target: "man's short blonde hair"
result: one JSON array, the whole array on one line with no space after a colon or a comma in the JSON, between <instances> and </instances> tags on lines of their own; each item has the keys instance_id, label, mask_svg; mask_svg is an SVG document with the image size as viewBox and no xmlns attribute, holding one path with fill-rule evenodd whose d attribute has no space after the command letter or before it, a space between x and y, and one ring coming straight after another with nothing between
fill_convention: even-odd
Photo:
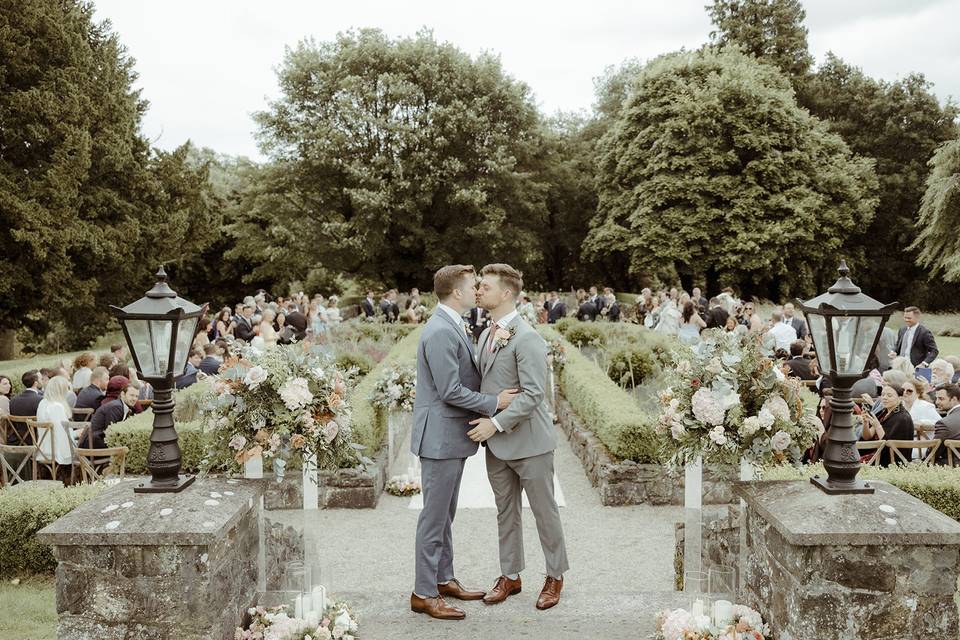
<instances>
[{"instance_id":1,"label":"man's short blonde hair","mask_svg":"<svg viewBox=\"0 0 960 640\"><path fill-rule=\"evenodd\" d=\"M489 275L497 276L503 286L509 289L513 293L514 297L518 297L523 288L522 273L511 266L503 263L495 263L484 266L480 273L481 277Z\"/></svg>"},{"instance_id":2,"label":"man's short blonde hair","mask_svg":"<svg viewBox=\"0 0 960 640\"><path fill-rule=\"evenodd\" d=\"M471 265L447 265L438 270L434 276L434 293L440 301L447 299L460 284L465 276L476 276L475 268Z\"/></svg>"}]
</instances>

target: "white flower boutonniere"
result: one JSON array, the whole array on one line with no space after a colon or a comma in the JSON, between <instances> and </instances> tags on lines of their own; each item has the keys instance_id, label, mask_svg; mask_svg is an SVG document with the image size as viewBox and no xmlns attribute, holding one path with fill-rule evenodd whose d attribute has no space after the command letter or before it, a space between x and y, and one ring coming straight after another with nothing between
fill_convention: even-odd
<instances>
[{"instance_id":1,"label":"white flower boutonniere","mask_svg":"<svg viewBox=\"0 0 960 640\"><path fill-rule=\"evenodd\" d=\"M494 335L494 346L499 349L504 347L508 344L509 340L513 338L516 333L516 326L511 326L508 328L502 328L498 327Z\"/></svg>"}]
</instances>

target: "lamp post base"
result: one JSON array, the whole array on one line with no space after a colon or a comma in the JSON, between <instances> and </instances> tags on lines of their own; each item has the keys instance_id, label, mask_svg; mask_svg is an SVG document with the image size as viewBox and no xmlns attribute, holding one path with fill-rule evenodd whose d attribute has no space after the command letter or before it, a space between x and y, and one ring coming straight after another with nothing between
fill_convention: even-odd
<instances>
[{"instance_id":1,"label":"lamp post base","mask_svg":"<svg viewBox=\"0 0 960 640\"><path fill-rule=\"evenodd\" d=\"M196 478L195 476L178 476L176 482L172 483L157 483L150 481L137 485L134 489L134 493L179 493L192 484Z\"/></svg>"},{"instance_id":2,"label":"lamp post base","mask_svg":"<svg viewBox=\"0 0 960 640\"><path fill-rule=\"evenodd\" d=\"M871 494L875 493L875 489L871 485L860 480L856 480L852 483L842 485L830 482L828 478L822 478L818 475L810 479L812 485L817 487L825 493L831 495L854 494Z\"/></svg>"}]
</instances>

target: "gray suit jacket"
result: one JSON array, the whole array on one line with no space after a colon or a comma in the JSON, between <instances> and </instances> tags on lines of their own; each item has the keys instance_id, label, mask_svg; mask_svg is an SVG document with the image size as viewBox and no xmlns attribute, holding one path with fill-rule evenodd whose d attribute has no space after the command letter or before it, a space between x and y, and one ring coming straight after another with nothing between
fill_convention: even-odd
<instances>
[{"instance_id":1,"label":"gray suit jacket","mask_svg":"<svg viewBox=\"0 0 960 640\"><path fill-rule=\"evenodd\" d=\"M935 431L934 438L939 440L952 439L960 439L960 410L954 410L945 416L935 424ZM937 452L937 462L946 465L948 449L942 446ZM958 461L954 461L955 466Z\"/></svg>"},{"instance_id":2,"label":"gray suit jacket","mask_svg":"<svg viewBox=\"0 0 960 640\"><path fill-rule=\"evenodd\" d=\"M525 320L518 316L507 326L516 328L516 333L503 348L496 349L491 355L485 347L490 329L486 329L479 342L479 361L482 373L481 392L494 393L504 389L520 389L521 393L515 398L509 407L496 415L497 421L504 430L493 435L486 443L491 452L500 460L514 460L532 457L553 451L556 446L555 430L547 408L546 393L549 382L549 370L547 362L547 347L545 341Z\"/></svg>"},{"instance_id":3,"label":"gray suit jacket","mask_svg":"<svg viewBox=\"0 0 960 640\"><path fill-rule=\"evenodd\" d=\"M468 423L479 415L492 416L496 411L498 403L496 391L489 395L480 393L480 376L475 363L472 343L462 325L458 325L446 312L438 308L427 323L420 337L418 348L416 394L411 435L411 450L414 455L432 459L452 459L469 457L477 452L478 445L465 434L473 428Z\"/></svg>"}]
</instances>

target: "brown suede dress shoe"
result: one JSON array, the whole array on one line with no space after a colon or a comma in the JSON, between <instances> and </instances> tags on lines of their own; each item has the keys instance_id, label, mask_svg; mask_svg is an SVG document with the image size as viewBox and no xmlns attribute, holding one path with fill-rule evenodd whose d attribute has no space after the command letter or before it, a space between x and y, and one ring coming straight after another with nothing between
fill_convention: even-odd
<instances>
[{"instance_id":1,"label":"brown suede dress shoe","mask_svg":"<svg viewBox=\"0 0 960 640\"><path fill-rule=\"evenodd\" d=\"M521 579L512 580L505 576L500 576L497 580L493 589L483 597L483 602L489 605L498 604L506 600L510 596L521 593Z\"/></svg>"},{"instance_id":2,"label":"brown suede dress shoe","mask_svg":"<svg viewBox=\"0 0 960 640\"><path fill-rule=\"evenodd\" d=\"M536 604L536 608L540 610L545 610L551 608L559 603L560 595L563 585L563 578L557 580L549 576L547 576L542 590Z\"/></svg>"},{"instance_id":3,"label":"brown suede dress shoe","mask_svg":"<svg viewBox=\"0 0 960 640\"><path fill-rule=\"evenodd\" d=\"M444 620L461 620L465 618L465 611L447 604L442 596L431 598L421 598L415 594L411 594L410 602L412 611L419 613L424 613L434 618Z\"/></svg>"},{"instance_id":4,"label":"brown suede dress shoe","mask_svg":"<svg viewBox=\"0 0 960 640\"><path fill-rule=\"evenodd\" d=\"M453 579L446 584L438 584L438 590L440 596L458 599L464 601L472 601L481 600L486 594L482 591L465 589L457 579Z\"/></svg>"}]
</instances>

